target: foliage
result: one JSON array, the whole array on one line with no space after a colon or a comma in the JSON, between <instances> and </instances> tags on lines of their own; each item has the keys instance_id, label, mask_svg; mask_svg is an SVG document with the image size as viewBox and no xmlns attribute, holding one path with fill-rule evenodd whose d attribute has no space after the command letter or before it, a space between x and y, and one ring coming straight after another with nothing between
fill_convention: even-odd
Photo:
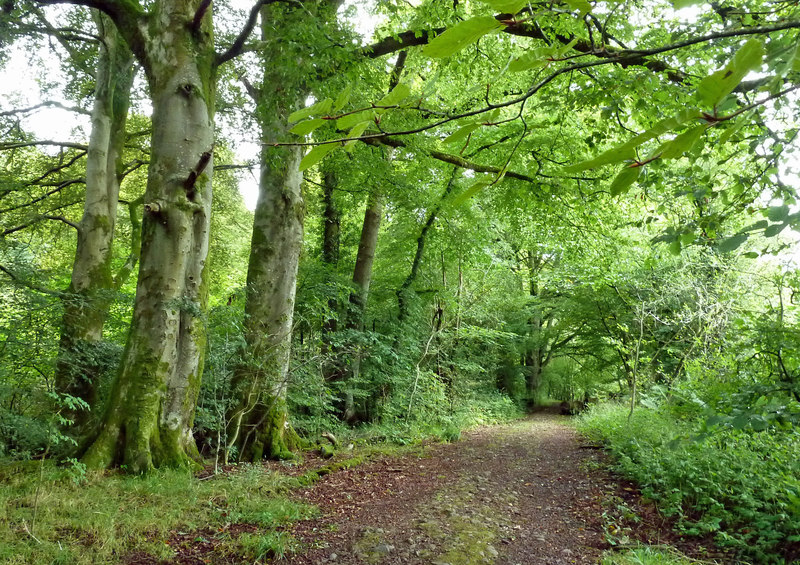
<instances>
[{"instance_id":1,"label":"foliage","mask_svg":"<svg viewBox=\"0 0 800 565\"><path fill-rule=\"evenodd\" d=\"M609 551L604 554L600 561L601 565L689 565L700 562L681 555L676 551L668 547L648 546L637 547L637 548L618 551Z\"/></svg>"},{"instance_id":2,"label":"foliage","mask_svg":"<svg viewBox=\"0 0 800 565\"><path fill-rule=\"evenodd\" d=\"M732 547L742 554L761 563L790 562L797 557L798 546L797 531L800 521L800 508L797 495L799 471L797 455L800 445L800 436L795 429L758 432L732 429L720 431L709 436L698 436L699 423L695 421L678 421L666 410L639 409L629 418L627 408L616 403L595 406L579 419L579 429L590 438L605 444L614 457L616 469L641 485L645 495L655 500L664 514L677 519L679 529L690 535L713 535L719 545Z\"/></svg>"},{"instance_id":3,"label":"foliage","mask_svg":"<svg viewBox=\"0 0 800 565\"><path fill-rule=\"evenodd\" d=\"M800 346L798 340L796 229L800 225L793 165L797 152L798 8L754 0L707 9L687 20L684 1L530 3L513 0L372 2L379 24L373 46L360 45L346 18L353 6L325 22L308 6L277 3L264 12L263 30L282 48L266 68L256 56L266 45L241 39L239 56L216 70L220 129L215 142L214 200L206 263L210 310L193 309L209 335L193 433L203 456L236 459L227 449L232 379L247 356L244 309L252 216L244 207L231 167L241 167L231 148L244 138L266 145L311 144L292 176L303 173L303 200L291 212L304 220L305 235L294 303L290 370L285 384L291 424L312 442L326 432L357 440L413 443L426 436L456 441L462 428L517 417L522 407L558 400L576 406L596 398L624 400L626 407L596 408L583 422L618 454L622 470L643 483L687 532L705 532L760 559L774 559L783 544L794 552L798 488L791 474L800 409ZM91 413L101 414L129 332L136 281L131 278L109 297L109 316L98 345L71 357L59 351L60 325L84 197L85 139L50 142L27 130L23 117L34 111L16 103L0 112L0 412L0 458L18 460L54 453L53 440L70 431L52 418L70 397L54 395L58 361L99 366L100 393ZM43 10L34 2L19 0L2 10L2 44L58 55L65 80L41 76L46 91L86 108L99 53L85 9ZM121 197L113 250L113 269L122 270L135 250L152 123L134 112L129 118ZM377 200L381 222L368 293L354 279L366 217ZM235 42L247 15L229 7L207 13L220 54ZM242 538L250 559L279 553L290 543L279 534ZM289 90L301 92L296 101L280 98Z\"/></svg>"}]
</instances>

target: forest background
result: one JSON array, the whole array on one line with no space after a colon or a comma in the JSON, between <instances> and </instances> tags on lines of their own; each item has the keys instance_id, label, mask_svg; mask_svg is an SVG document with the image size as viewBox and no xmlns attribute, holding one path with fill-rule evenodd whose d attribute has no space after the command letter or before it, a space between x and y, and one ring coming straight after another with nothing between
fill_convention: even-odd
<instances>
[{"instance_id":1,"label":"forest background","mask_svg":"<svg viewBox=\"0 0 800 565\"><path fill-rule=\"evenodd\" d=\"M136 475L160 468L194 468L208 456L222 463L287 457L324 434L406 442L431 434L452 440L463 427L514 418L530 407L554 400L575 412L590 401L616 400L583 418L586 434L609 443L621 466L692 533L708 534L759 560L792 560L800 549L800 471L797 467L800 360L797 312L797 96L800 56L798 7L791 1L691 2L376 1L361 5L379 21L371 39L354 32L355 6L338 2L262 1L245 10L210 1L9 0L0 7L0 58L22 49L31 63L59 61L60 77L39 76L44 101L24 107L6 99L0 109L0 456L11 462L54 457L82 478L89 469L120 467ZM89 118L69 139L45 138L25 126L27 117L54 105ZM258 203L248 211L236 184L242 170L258 177ZM237 140L257 141L258 156L248 163L236 158Z\"/></svg>"}]
</instances>

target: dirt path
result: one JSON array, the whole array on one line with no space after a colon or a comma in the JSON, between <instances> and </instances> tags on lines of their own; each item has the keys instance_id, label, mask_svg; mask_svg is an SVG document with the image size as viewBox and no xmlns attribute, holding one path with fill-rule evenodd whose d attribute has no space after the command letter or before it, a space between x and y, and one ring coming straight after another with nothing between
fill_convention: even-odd
<instances>
[{"instance_id":1,"label":"dirt path","mask_svg":"<svg viewBox=\"0 0 800 565\"><path fill-rule=\"evenodd\" d=\"M386 459L329 475L314 486L297 494L298 499L320 506L320 518L297 524L293 532L306 550L280 560L292 564L406 564L463 565L488 563L529 565L546 564L596 563L605 544L603 530L604 474L593 470L596 452L581 448L576 434L564 418L551 414L538 414L512 425L482 428L464 434L460 442L425 447L421 456Z\"/></svg>"}]
</instances>

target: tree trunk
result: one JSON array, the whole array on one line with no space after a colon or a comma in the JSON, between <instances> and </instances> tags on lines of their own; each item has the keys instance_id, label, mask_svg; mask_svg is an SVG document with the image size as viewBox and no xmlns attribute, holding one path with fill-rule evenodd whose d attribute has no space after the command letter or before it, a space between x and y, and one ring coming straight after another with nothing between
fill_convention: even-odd
<instances>
[{"instance_id":1,"label":"tree trunk","mask_svg":"<svg viewBox=\"0 0 800 565\"><path fill-rule=\"evenodd\" d=\"M154 4L152 13L117 14L117 25L146 71L153 106L151 156L145 200L140 268L132 323L119 375L115 382L100 431L83 458L89 467L106 467L118 462L134 473L146 472L153 467L190 465L198 456L191 430L207 338L203 318L206 309L208 279L204 268L208 250L211 191L215 70L210 15L197 21L197 10L201 3L195 0L163 0ZM131 9L126 3L117 9Z\"/></svg>"},{"instance_id":2,"label":"tree trunk","mask_svg":"<svg viewBox=\"0 0 800 565\"><path fill-rule=\"evenodd\" d=\"M353 285L349 299L349 306L346 316L346 327L350 330L362 331L365 323L366 308L372 275L372 269L376 252L383 208L382 198L378 189L373 188L370 192L368 197L357 255L352 279ZM359 375L361 363L361 353L357 350L352 352L349 368L338 376L343 388L342 392L344 396L340 416L343 421L354 422L357 418L357 414L351 381Z\"/></svg>"},{"instance_id":3,"label":"tree trunk","mask_svg":"<svg viewBox=\"0 0 800 565\"><path fill-rule=\"evenodd\" d=\"M99 50L92 116L92 129L88 147L86 171L86 192L83 217L79 225L77 245L70 284L64 304L59 355L55 378L57 392L77 397L87 403L95 411L98 407L96 393L97 382L104 364L97 349L115 290L123 281L115 281L112 275L113 241L119 191L122 152L125 139L125 128L134 73L133 56L108 17L95 11L94 16L102 44ZM63 414L73 420L78 430L83 428L91 415L85 410L72 410Z\"/></svg>"},{"instance_id":4,"label":"tree trunk","mask_svg":"<svg viewBox=\"0 0 800 565\"><path fill-rule=\"evenodd\" d=\"M410 272L400 287L397 291L398 306L399 312L398 319L401 324L407 320L410 310L409 297L410 289L417 277L422 260L428 232L429 232L436 220L444 202L451 192L458 177L459 167L454 167L451 177L442 194L439 200L430 212L417 240L417 248Z\"/></svg>"},{"instance_id":5,"label":"tree trunk","mask_svg":"<svg viewBox=\"0 0 800 565\"><path fill-rule=\"evenodd\" d=\"M528 402L530 407L534 406L541 380L543 352L542 341L542 313L539 302L534 302L532 315L529 320L529 334L530 344L525 356L525 373ZM529 295L533 300L538 301L540 297L538 275L543 265L542 256L532 251L528 251L529 291Z\"/></svg>"},{"instance_id":6,"label":"tree trunk","mask_svg":"<svg viewBox=\"0 0 800 565\"><path fill-rule=\"evenodd\" d=\"M296 445L296 438L288 425L285 398L288 381L296 279L303 234L304 205L301 193L302 174L297 170L302 154L300 148L268 148L263 149L258 203L255 210L253 231L248 273L245 313L246 362L238 369L235 387L240 401L232 417L229 445L237 447L240 459L255 461L265 456L271 458L289 458ZM288 112L283 112L283 122L265 125L263 133L268 139L284 122Z\"/></svg>"},{"instance_id":7,"label":"tree trunk","mask_svg":"<svg viewBox=\"0 0 800 565\"><path fill-rule=\"evenodd\" d=\"M373 187L368 197L361 234L352 280L354 288L350 295L350 308L348 312L347 323L348 329L362 330L364 326L365 315L372 275L372 269L376 252L383 210L383 200L379 191Z\"/></svg>"},{"instance_id":8,"label":"tree trunk","mask_svg":"<svg viewBox=\"0 0 800 565\"><path fill-rule=\"evenodd\" d=\"M324 205L323 220L322 261L331 282L329 286L333 294L327 302L331 313L325 320L322 327L323 341L323 353L330 352L329 341L330 334L335 333L338 328L338 312L340 308L340 303L336 297L337 291L335 281L338 267L340 252L340 233L341 213L336 202L334 194L338 181L335 171L331 167L330 162L324 162L323 184L323 201Z\"/></svg>"},{"instance_id":9,"label":"tree trunk","mask_svg":"<svg viewBox=\"0 0 800 565\"><path fill-rule=\"evenodd\" d=\"M241 460L256 461L264 457L281 459L290 458L300 439L289 424L286 405L297 272L303 239L304 203L301 191L303 177L298 167L303 154L300 147L273 147L262 144L259 196L255 212L247 281L245 313L245 331L246 351L244 363L238 369L234 384L238 402L231 416L228 447L236 449ZM291 29L291 18L275 17L272 6L265 6L261 11L264 66L264 74L259 103L262 141L289 138L288 114L306 99L306 91L299 76L293 80L281 74L279 37L284 34L274 32L274 27L279 25L286 32Z\"/></svg>"}]
</instances>

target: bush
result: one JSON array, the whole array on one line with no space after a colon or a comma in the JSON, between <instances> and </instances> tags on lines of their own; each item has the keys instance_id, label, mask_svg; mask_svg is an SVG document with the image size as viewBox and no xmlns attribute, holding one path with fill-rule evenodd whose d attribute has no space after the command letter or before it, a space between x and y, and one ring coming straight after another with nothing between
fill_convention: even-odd
<instances>
[{"instance_id":1,"label":"bush","mask_svg":"<svg viewBox=\"0 0 800 565\"><path fill-rule=\"evenodd\" d=\"M677 518L678 528L690 535L714 534L717 544L734 548L743 555L762 563L787 563L800 558L800 436L796 429L755 432L730 429L721 430L710 435L696 433L700 426L691 421L677 422L663 410L639 408L629 420L627 407L616 404L594 406L579 418L579 430L588 437L605 444L614 457L618 471L640 484L644 495L655 500L664 514Z\"/></svg>"}]
</instances>

